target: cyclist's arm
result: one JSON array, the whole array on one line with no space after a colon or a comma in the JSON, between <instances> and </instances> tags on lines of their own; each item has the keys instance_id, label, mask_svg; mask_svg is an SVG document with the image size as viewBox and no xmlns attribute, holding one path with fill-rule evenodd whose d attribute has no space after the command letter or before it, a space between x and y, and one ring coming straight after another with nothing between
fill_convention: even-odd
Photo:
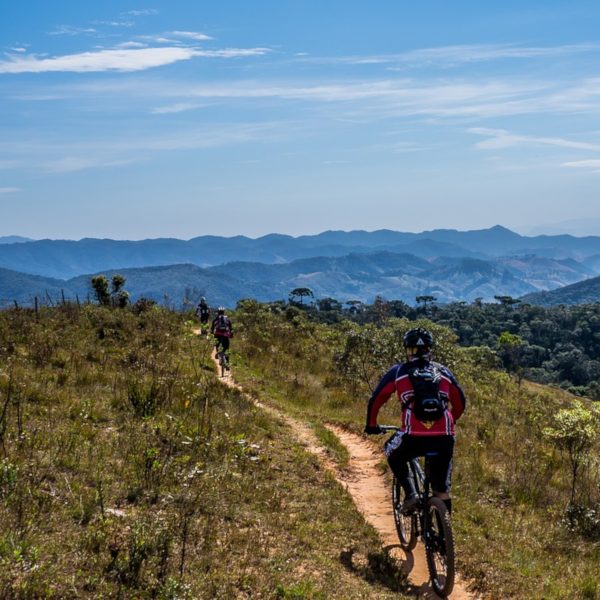
<instances>
[{"instance_id":1,"label":"cyclist's arm","mask_svg":"<svg viewBox=\"0 0 600 600\"><path fill-rule=\"evenodd\" d=\"M366 426L369 427L375 427L377 424L377 416L380 409L388 400L395 390L396 373L398 368L397 365L389 370L383 377L374 391L369 401L367 409Z\"/></svg>"},{"instance_id":2,"label":"cyclist's arm","mask_svg":"<svg viewBox=\"0 0 600 600\"><path fill-rule=\"evenodd\" d=\"M466 408L466 397L461 387L450 370L444 366L443 371L444 376L447 377L450 382L449 391L449 400L451 408L451 411L454 421L458 420Z\"/></svg>"}]
</instances>

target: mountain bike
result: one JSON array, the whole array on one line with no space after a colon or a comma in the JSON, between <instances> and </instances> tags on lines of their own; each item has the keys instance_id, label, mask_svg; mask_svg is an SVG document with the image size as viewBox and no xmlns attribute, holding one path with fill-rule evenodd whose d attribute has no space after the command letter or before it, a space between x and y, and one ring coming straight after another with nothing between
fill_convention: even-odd
<instances>
[{"instance_id":1,"label":"mountain bike","mask_svg":"<svg viewBox=\"0 0 600 600\"><path fill-rule=\"evenodd\" d=\"M223 349L219 350L217 355L220 368L221 377L225 377L225 372L230 370L229 362L229 358Z\"/></svg>"},{"instance_id":2,"label":"mountain bike","mask_svg":"<svg viewBox=\"0 0 600 600\"><path fill-rule=\"evenodd\" d=\"M409 461L409 468L419 500L415 510L409 514L405 514L400 510L405 497L404 490L394 475L392 487L392 502L394 518L401 547L408 552L416 546L417 539L421 538L424 544L430 580L435 593L442 597L447 597L453 590L455 574L455 548L450 515L443 500L432 495L430 484L430 458L438 453L432 452L424 456L421 460L414 458ZM400 430L395 426L379 426L383 432Z\"/></svg>"}]
</instances>

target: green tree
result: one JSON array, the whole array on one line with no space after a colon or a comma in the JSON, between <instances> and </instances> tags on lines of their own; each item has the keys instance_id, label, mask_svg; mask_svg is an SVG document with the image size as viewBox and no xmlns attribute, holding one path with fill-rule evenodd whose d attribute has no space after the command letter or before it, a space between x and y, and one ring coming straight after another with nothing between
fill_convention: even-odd
<instances>
[{"instance_id":1,"label":"green tree","mask_svg":"<svg viewBox=\"0 0 600 600\"><path fill-rule=\"evenodd\" d=\"M418 305L422 305L422 309L424 314L428 314L428 309L429 305L434 303L438 300L435 296L431 295L419 295L415 299Z\"/></svg>"},{"instance_id":2,"label":"green tree","mask_svg":"<svg viewBox=\"0 0 600 600\"><path fill-rule=\"evenodd\" d=\"M126 281L125 277L119 274L115 274L112 278L111 283L111 301L112 305L121 308L123 308L129 304L130 300L129 293L123 289Z\"/></svg>"},{"instance_id":3,"label":"green tree","mask_svg":"<svg viewBox=\"0 0 600 600\"><path fill-rule=\"evenodd\" d=\"M554 426L545 428L543 432L545 436L553 441L559 449L567 455L570 465L571 481L570 504L575 504L578 477L587 460L588 453L600 435L600 411L594 407L587 409L580 400L574 400L571 407L560 410L555 417Z\"/></svg>"},{"instance_id":4,"label":"green tree","mask_svg":"<svg viewBox=\"0 0 600 600\"><path fill-rule=\"evenodd\" d=\"M109 283L107 277L104 275L98 275L91 278L91 285L94 291L94 293L99 304L105 306L109 306L111 299L109 289Z\"/></svg>"},{"instance_id":5,"label":"green tree","mask_svg":"<svg viewBox=\"0 0 600 600\"><path fill-rule=\"evenodd\" d=\"M523 339L519 336L508 331L504 331L499 336L497 342L500 356L506 369L509 373L513 373L517 375L518 381L520 384L522 377L522 368L520 363L521 353L524 343Z\"/></svg>"},{"instance_id":6,"label":"green tree","mask_svg":"<svg viewBox=\"0 0 600 600\"><path fill-rule=\"evenodd\" d=\"M299 287L292 290L289 295L290 301L294 301L292 299L296 297L300 298L300 304L303 305L303 297L314 297L313 291L307 287Z\"/></svg>"}]
</instances>

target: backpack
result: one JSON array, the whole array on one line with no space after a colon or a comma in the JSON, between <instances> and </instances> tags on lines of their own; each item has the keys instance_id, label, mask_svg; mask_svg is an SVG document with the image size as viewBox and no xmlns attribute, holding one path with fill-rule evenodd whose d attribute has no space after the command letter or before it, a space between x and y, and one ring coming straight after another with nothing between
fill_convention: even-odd
<instances>
[{"instance_id":1,"label":"backpack","mask_svg":"<svg viewBox=\"0 0 600 600\"><path fill-rule=\"evenodd\" d=\"M409 376L414 392L413 407L413 411L416 417L421 421L429 422L438 420L444 415L446 408L446 403L441 397L439 392L441 377L440 371L433 365L430 364L420 368L416 367L409 371Z\"/></svg>"},{"instance_id":2,"label":"backpack","mask_svg":"<svg viewBox=\"0 0 600 600\"><path fill-rule=\"evenodd\" d=\"M218 315L215 330L215 334L226 334L230 332L230 323L229 318L225 315Z\"/></svg>"}]
</instances>

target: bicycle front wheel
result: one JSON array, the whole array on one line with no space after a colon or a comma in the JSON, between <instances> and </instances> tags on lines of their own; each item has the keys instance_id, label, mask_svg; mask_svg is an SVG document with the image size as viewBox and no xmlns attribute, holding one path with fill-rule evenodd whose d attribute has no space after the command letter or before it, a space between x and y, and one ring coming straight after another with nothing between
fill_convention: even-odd
<instances>
[{"instance_id":1,"label":"bicycle front wheel","mask_svg":"<svg viewBox=\"0 0 600 600\"><path fill-rule=\"evenodd\" d=\"M427 527L424 533L425 548L428 568L433 589L440 597L446 597L451 593L454 585L455 571L455 555L454 542L450 516L446 506L441 499L434 497L428 501Z\"/></svg>"},{"instance_id":2,"label":"bicycle front wheel","mask_svg":"<svg viewBox=\"0 0 600 600\"><path fill-rule=\"evenodd\" d=\"M401 509L403 503L406 495L398 480L394 475L392 487L392 504L395 523L401 547L408 551L414 549L417 543L416 522L417 514L407 515L402 514Z\"/></svg>"}]
</instances>

